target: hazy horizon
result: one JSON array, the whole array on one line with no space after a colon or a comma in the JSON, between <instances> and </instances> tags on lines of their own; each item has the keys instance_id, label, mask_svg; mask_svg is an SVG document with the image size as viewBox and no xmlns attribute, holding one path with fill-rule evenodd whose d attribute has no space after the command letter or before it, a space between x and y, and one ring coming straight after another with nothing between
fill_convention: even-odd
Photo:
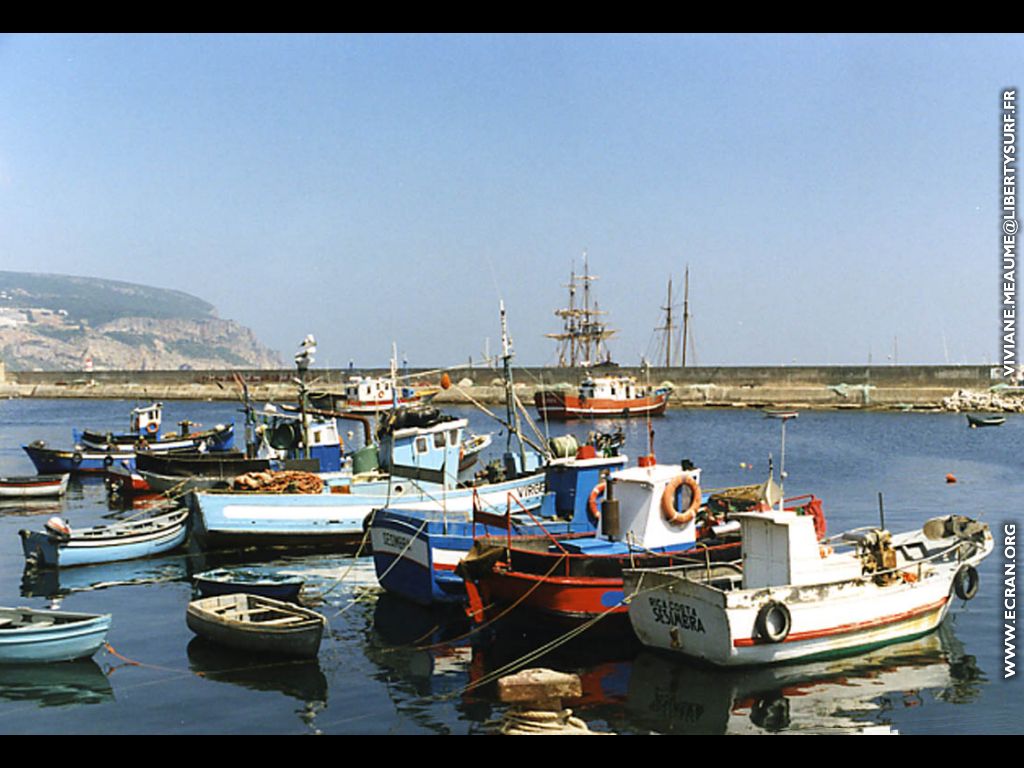
<instances>
[{"instance_id":1,"label":"hazy horizon","mask_svg":"<svg viewBox=\"0 0 1024 768\"><path fill-rule=\"evenodd\" d=\"M613 360L625 366L660 362L667 281L673 279L677 318L681 315L683 273L690 267L690 365L995 364L999 359L1001 94L1024 70L1024 38L1018 35L146 35L10 34L0 36L0 269L111 279L184 291L214 305L220 317L244 324L288 361L309 332L319 340L316 367L385 367L394 342L411 367L454 364L500 350L499 300L504 300L518 365L552 365L557 359L555 310L567 302L566 283L587 252L594 297L617 335L609 342Z\"/></svg>"}]
</instances>

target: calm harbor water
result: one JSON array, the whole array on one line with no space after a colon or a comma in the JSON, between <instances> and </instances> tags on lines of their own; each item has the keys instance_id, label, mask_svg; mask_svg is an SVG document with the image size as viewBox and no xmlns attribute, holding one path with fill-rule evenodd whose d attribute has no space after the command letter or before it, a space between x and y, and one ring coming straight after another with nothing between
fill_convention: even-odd
<instances>
[{"instance_id":1,"label":"calm harbor water","mask_svg":"<svg viewBox=\"0 0 1024 768\"><path fill-rule=\"evenodd\" d=\"M56 598L68 610L113 613L110 651L100 651L91 661L23 668L0 668L0 732L8 734L480 734L493 732L503 710L488 676L558 636L557 630L517 621L465 638L468 627L456 617L420 609L378 591L370 557L189 551L145 561L72 569L32 577L25 574L18 529L38 527L56 513L80 528L132 513L109 508L101 479L82 479L62 501L0 504L0 605L45 608ZM530 663L579 673L584 681L584 699L568 704L591 728L625 734L754 733L890 729L906 734L1020 733L1021 682L1003 678L1002 525L1024 522L1024 416L1010 416L1003 427L973 430L955 414L805 412L786 426L786 495L813 493L823 498L830 532L878 522L878 494L883 493L887 527L895 531L918 526L931 516L955 512L979 517L991 525L998 547L982 565L980 594L967 604L957 600L942 628L928 637L845 660L728 673L646 651L631 643L579 638ZM272 663L217 648L195 638L184 623L191 575L222 563L272 562L282 571L302 573L321 596L330 627L317 661ZM675 410L653 422L655 452L662 463L688 458L703 469L705 488L763 481L771 454L779 461L780 423L755 411L739 410ZM124 429L132 401L9 400L0 402L0 476L35 473L21 446L37 439L68 447L73 426ZM234 404L174 401L165 405L165 425L187 417L206 425L243 419ZM469 418L474 432L493 432L495 452L505 445L500 425L472 409L451 409ZM646 451L648 436L645 421L622 422L631 459ZM581 438L594 426L608 432L615 422L569 426Z\"/></svg>"}]
</instances>

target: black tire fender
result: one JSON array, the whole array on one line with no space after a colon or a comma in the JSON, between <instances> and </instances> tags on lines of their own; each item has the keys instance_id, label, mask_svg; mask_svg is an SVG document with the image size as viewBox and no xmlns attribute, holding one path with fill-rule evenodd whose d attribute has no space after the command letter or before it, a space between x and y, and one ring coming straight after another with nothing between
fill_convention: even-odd
<instances>
[{"instance_id":1,"label":"black tire fender","mask_svg":"<svg viewBox=\"0 0 1024 768\"><path fill-rule=\"evenodd\" d=\"M972 565L966 564L957 573L954 579L954 591L957 597L966 601L971 600L977 593L979 587L980 579L978 572Z\"/></svg>"},{"instance_id":2,"label":"black tire fender","mask_svg":"<svg viewBox=\"0 0 1024 768\"><path fill-rule=\"evenodd\" d=\"M782 602L772 601L762 606L755 620L755 630L759 638L772 643L783 642L789 634L792 623L791 615L788 608Z\"/></svg>"}]
</instances>

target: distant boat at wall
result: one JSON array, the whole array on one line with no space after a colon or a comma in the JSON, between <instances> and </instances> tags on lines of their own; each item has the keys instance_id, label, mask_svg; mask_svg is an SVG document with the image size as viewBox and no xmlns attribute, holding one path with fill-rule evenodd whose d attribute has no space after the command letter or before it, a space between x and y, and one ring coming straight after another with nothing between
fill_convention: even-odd
<instances>
[{"instance_id":1,"label":"distant boat at wall","mask_svg":"<svg viewBox=\"0 0 1024 768\"><path fill-rule=\"evenodd\" d=\"M549 389L536 392L534 400L535 406L542 418L561 420L588 418L604 418L624 416L663 415L672 391L669 387L654 387L638 384L635 378L626 376L587 376L574 393L565 390Z\"/></svg>"},{"instance_id":2,"label":"distant boat at wall","mask_svg":"<svg viewBox=\"0 0 1024 768\"><path fill-rule=\"evenodd\" d=\"M966 417L970 428L986 427L991 426L999 426L1005 423L1006 419L1004 416L994 416L984 417L967 414Z\"/></svg>"},{"instance_id":3,"label":"distant boat at wall","mask_svg":"<svg viewBox=\"0 0 1024 768\"><path fill-rule=\"evenodd\" d=\"M45 662L69 661L92 656L104 643L113 618L108 614L103 615L3 607L0 611L0 664L31 664Z\"/></svg>"},{"instance_id":4,"label":"distant boat at wall","mask_svg":"<svg viewBox=\"0 0 1024 768\"><path fill-rule=\"evenodd\" d=\"M310 399L315 403L324 403L329 407L356 414L374 414L391 410L396 407L426 405L440 392L440 388L405 385L399 385L386 376L374 377L355 376L349 378L341 395L325 394L313 394Z\"/></svg>"}]
</instances>

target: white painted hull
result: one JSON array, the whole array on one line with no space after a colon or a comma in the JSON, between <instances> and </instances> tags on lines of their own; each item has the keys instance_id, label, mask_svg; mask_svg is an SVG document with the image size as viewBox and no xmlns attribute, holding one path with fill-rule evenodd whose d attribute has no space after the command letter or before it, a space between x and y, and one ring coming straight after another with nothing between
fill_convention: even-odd
<instances>
[{"instance_id":1,"label":"white painted hull","mask_svg":"<svg viewBox=\"0 0 1024 768\"><path fill-rule=\"evenodd\" d=\"M625 572L625 594L634 596L630 601L629 618L639 640L647 646L675 652L723 666L764 665L844 655L927 634L941 625L953 599L953 581L963 563L943 562L921 569L907 568L908 578L882 587L869 577L826 583L745 589L727 589L684 578L677 569L634 570ZM756 626L758 613L770 602L783 603L791 616L791 626L784 640L773 642L761 636ZM987 551L966 562L977 563L991 548L991 538Z\"/></svg>"}]
</instances>

